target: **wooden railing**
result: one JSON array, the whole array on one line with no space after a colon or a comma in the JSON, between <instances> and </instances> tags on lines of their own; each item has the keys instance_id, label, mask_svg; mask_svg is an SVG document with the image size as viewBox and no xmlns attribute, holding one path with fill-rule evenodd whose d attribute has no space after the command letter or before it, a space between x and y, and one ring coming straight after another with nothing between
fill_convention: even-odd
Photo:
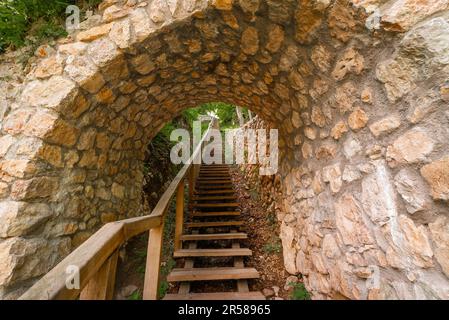
<instances>
[{"instance_id":1,"label":"wooden railing","mask_svg":"<svg viewBox=\"0 0 449 320\"><path fill-rule=\"evenodd\" d=\"M144 300L157 300L158 294L159 278L163 237L164 220L168 209L176 192L175 249L180 248L184 214L184 196L185 180L188 180L189 196L193 196L195 183L199 170L202 149L211 129L217 127L217 120L212 120L206 133L190 158L177 175L166 190L150 215L109 223L105 225L38 281L19 298L23 300L68 300L72 299L91 300L108 300L113 299L119 248L128 240L149 230L149 235L143 297ZM70 284L72 280L67 272L74 269L78 272L76 276L79 280L79 288L71 288Z\"/></svg>"}]
</instances>

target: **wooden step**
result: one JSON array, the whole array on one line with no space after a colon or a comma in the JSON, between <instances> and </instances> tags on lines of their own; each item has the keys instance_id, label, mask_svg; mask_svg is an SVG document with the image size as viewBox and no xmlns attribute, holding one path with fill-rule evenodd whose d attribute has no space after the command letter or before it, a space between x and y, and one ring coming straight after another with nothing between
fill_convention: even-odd
<instances>
[{"instance_id":1,"label":"wooden step","mask_svg":"<svg viewBox=\"0 0 449 320\"><path fill-rule=\"evenodd\" d=\"M218 167L229 167L229 164L217 163L214 163L210 164L203 164L202 163L201 168Z\"/></svg>"},{"instance_id":2,"label":"wooden step","mask_svg":"<svg viewBox=\"0 0 449 320\"><path fill-rule=\"evenodd\" d=\"M201 193L204 189L209 190L214 190L233 189L233 186L230 182L229 184L221 185L200 185L196 186L196 187L197 190L201 190Z\"/></svg>"},{"instance_id":3,"label":"wooden step","mask_svg":"<svg viewBox=\"0 0 449 320\"><path fill-rule=\"evenodd\" d=\"M189 269L183 268L177 268L173 269L171 273L167 277L167 282L201 281L231 280L246 279L255 279L259 278L259 274L256 269L252 268L235 268L218 267L214 268L193 268Z\"/></svg>"},{"instance_id":4,"label":"wooden step","mask_svg":"<svg viewBox=\"0 0 449 320\"><path fill-rule=\"evenodd\" d=\"M214 174L223 175L228 174L229 176L230 172L229 170L200 170L200 175L203 174L208 174L206 175Z\"/></svg>"},{"instance_id":5,"label":"wooden step","mask_svg":"<svg viewBox=\"0 0 449 320\"><path fill-rule=\"evenodd\" d=\"M238 211L219 211L217 212L196 212L192 213L192 217L217 217L224 216L222 217L234 216L238 216L242 213Z\"/></svg>"},{"instance_id":6,"label":"wooden step","mask_svg":"<svg viewBox=\"0 0 449 320\"><path fill-rule=\"evenodd\" d=\"M211 203L197 204L193 204L193 207L196 208L221 208L225 207L234 208L239 207L239 204L230 202L231 203Z\"/></svg>"},{"instance_id":7,"label":"wooden step","mask_svg":"<svg viewBox=\"0 0 449 320\"><path fill-rule=\"evenodd\" d=\"M231 196L196 196L191 200L197 201L222 200L236 200L237 198L237 197L233 195Z\"/></svg>"},{"instance_id":8,"label":"wooden step","mask_svg":"<svg viewBox=\"0 0 449 320\"><path fill-rule=\"evenodd\" d=\"M221 227L236 226L240 226L244 225L244 222L242 221L228 221L224 222L220 221L221 222L195 222L187 223L186 226L188 228L198 228L217 227Z\"/></svg>"},{"instance_id":9,"label":"wooden step","mask_svg":"<svg viewBox=\"0 0 449 320\"><path fill-rule=\"evenodd\" d=\"M205 183L211 181L224 181L222 180L230 181L229 176L214 176L212 177L199 177L197 181L199 182L203 182Z\"/></svg>"},{"instance_id":10,"label":"wooden step","mask_svg":"<svg viewBox=\"0 0 449 320\"><path fill-rule=\"evenodd\" d=\"M174 258L198 257L225 257L246 256L251 256L253 252L249 249L245 248L236 249L233 248L229 249L181 249L174 252Z\"/></svg>"},{"instance_id":11,"label":"wooden step","mask_svg":"<svg viewBox=\"0 0 449 320\"><path fill-rule=\"evenodd\" d=\"M230 171L228 170L200 170L199 174L201 175L206 174L219 174L217 175L225 174L229 175L230 173Z\"/></svg>"},{"instance_id":12,"label":"wooden step","mask_svg":"<svg viewBox=\"0 0 449 320\"><path fill-rule=\"evenodd\" d=\"M206 190L196 191L195 194L198 195L202 195L219 194L230 194L236 192L232 189L222 189L218 190Z\"/></svg>"},{"instance_id":13,"label":"wooden step","mask_svg":"<svg viewBox=\"0 0 449 320\"><path fill-rule=\"evenodd\" d=\"M265 296L262 293L254 291L256 292L224 292L202 293L176 294L166 294L163 300L222 300L266 300Z\"/></svg>"},{"instance_id":14,"label":"wooden step","mask_svg":"<svg viewBox=\"0 0 449 320\"><path fill-rule=\"evenodd\" d=\"M243 233L218 233L216 234L196 234L182 235L181 238L182 241L205 241L224 240L232 240L247 239L247 234Z\"/></svg>"},{"instance_id":15,"label":"wooden step","mask_svg":"<svg viewBox=\"0 0 449 320\"><path fill-rule=\"evenodd\" d=\"M198 180L197 183L200 184L204 185L205 184L227 184L232 183L232 181L228 179L224 180L212 180L204 181Z\"/></svg>"},{"instance_id":16,"label":"wooden step","mask_svg":"<svg viewBox=\"0 0 449 320\"><path fill-rule=\"evenodd\" d=\"M203 175L199 176L199 180L207 181L210 180L217 180L230 179L230 176L228 175L219 175L213 174L215 175Z\"/></svg>"}]
</instances>

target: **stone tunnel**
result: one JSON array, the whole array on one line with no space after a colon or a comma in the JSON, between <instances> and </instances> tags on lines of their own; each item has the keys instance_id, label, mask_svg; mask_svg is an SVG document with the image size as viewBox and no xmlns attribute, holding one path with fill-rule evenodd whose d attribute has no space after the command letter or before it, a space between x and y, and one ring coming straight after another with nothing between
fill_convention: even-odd
<instances>
[{"instance_id":1,"label":"stone tunnel","mask_svg":"<svg viewBox=\"0 0 449 320\"><path fill-rule=\"evenodd\" d=\"M142 172L145 147L164 125L187 108L211 101L220 101L249 108L270 126L279 129L280 171L283 211L281 233L286 271L292 274L303 274L307 288L315 299L337 298L356 299L449 299L449 14L449 2L445 0L177 0L105 0L100 5L101 23L57 42L57 48L34 65L16 95L2 101L0 131L0 297L13 300L105 223L147 213L141 212Z\"/></svg>"}]
</instances>

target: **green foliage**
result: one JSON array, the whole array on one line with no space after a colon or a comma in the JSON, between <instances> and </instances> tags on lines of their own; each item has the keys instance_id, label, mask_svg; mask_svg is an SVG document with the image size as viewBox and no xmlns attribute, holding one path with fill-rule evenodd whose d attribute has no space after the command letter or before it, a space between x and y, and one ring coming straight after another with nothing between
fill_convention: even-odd
<instances>
[{"instance_id":1,"label":"green foliage","mask_svg":"<svg viewBox=\"0 0 449 320\"><path fill-rule=\"evenodd\" d=\"M293 291L291 294L291 299L294 300L310 300L311 298L310 294L305 287L303 283L292 283L288 284L292 287L293 287Z\"/></svg>"},{"instance_id":2,"label":"green foliage","mask_svg":"<svg viewBox=\"0 0 449 320\"><path fill-rule=\"evenodd\" d=\"M269 212L267 215L267 220L270 226L276 226L277 224L277 218L275 213L273 212Z\"/></svg>"},{"instance_id":3,"label":"green foliage","mask_svg":"<svg viewBox=\"0 0 449 320\"><path fill-rule=\"evenodd\" d=\"M127 298L129 299L127 300L142 300L142 295L139 290L137 290Z\"/></svg>"},{"instance_id":4,"label":"green foliage","mask_svg":"<svg viewBox=\"0 0 449 320\"><path fill-rule=\"evenodd\" d=\"M236 113L235 106L221 102L210 102L212 103L207 103L194 108L191 108L183 112L183 117L185 117L189 124L198 119L198 115L204 115L211 114L217 116L220 120L220 128L223 130L237 127L237 117Z\"/></svg>"},{"instance_id":5,"label":"green foliage","mask_svg":"<svg viewBox=\"0 0 449 320\"><path fill-rule=\"evenodd\" d=\"M165 296L169 288L169 284L166 280L166 278L171 271L176 265L175 259L169 258L167 262L161 267L161 274L163 279L160 284L159 287L158 292L158 296L162 298L163 297Z\"/></svg>"},{"instance_id":6,"label":"green foliage","mask_svg":"<svg viewBox=\"0 0 449 320\"><path fill-rule=\"evenodd\" d=\"M46 37L57 37L65 35L62 23L65 17L65 8L75 1L53 0L0 0L0 50L8 46L19 47L25 44L25 40L27 33L35 23L42 25L37 28L33 28L31 36L35 36L39 39Z\"/></svg>"},{"instance_id":7,"label":"green foliage","mask_svg":"<svg viewBox=\"0 0 449 320\"><path fill-rule=\"evenodd\" d=\"M64 27L66 15L65 11L67 6L72 4L76 4L84 11L93 7L99 4L102 0L0 0L0 52L4 50L8 47L17 48L29 43L26 38L33 37L38 44L48 39L55 39L67 35Z\"/></svg>"},{"instance_id":8,"label":"green foliage","mask_svg":"<svg viewBox=\"0 0 449 320\"><path fill-rule=\"evenodd\" d=\"M281 253L282 247L280 240L278 237L273 237L270 241L265 244L263 248L264 252L268 253L269 254L277 254Z\"/></svg>"}]
</instances>

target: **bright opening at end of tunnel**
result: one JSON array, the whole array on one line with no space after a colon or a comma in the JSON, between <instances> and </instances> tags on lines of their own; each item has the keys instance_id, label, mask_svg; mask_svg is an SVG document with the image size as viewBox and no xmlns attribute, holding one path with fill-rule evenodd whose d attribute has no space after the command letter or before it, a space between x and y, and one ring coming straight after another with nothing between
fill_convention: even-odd
<instances>
[{"instance_id":1,"label":"bright opening at end of tunnel","mask_svg":"<svg viewBox=\"0 0 449 320\"><path fill-rule=\"evenodd\" d=\"M173 164L186 164L193 156L193 163L209 165L215 164L240 165L248 164L253 165L259 165L259 174L263 176L268 175L275 175L278 171L279 150L278 147L278 130L254 129L247 128L227 129L223 132L218 129L214 125L218 119L210 116L211 125L207 133L204 147L200 143L205 132L202 132L202 121L193 121L192 133L193 138L187 129L174 129L170 134L171 141L179 142L171 148L170 158ZM199 156L194 156L196 151Z\"/></svg>"}]
</instances>

